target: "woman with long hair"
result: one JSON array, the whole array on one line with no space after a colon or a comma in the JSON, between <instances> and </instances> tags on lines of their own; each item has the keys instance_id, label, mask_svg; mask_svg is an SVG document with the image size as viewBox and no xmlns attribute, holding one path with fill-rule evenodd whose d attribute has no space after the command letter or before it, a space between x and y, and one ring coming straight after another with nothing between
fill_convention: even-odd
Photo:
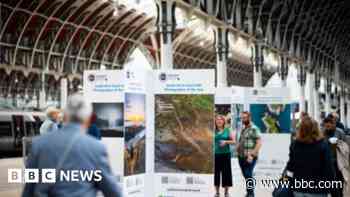
<instances>
[{"instance_id":1,"label":"woman with long hair","mask_svg":"<svg viewBox=\"0 0 350 197\"><path fill-rule=\"evenodd\" d=\"M294 184L293 191L295 197L327 197L331 190L318 187L322 182L334 180L335 172L332 164L330 148L328 144L324 139L321 133L317 122L308 116L304 116L301 121L300 126L296 134L296 140L292 142L290 149L289 160L287 164L287 174L291 175L294 181L291 184L303 181L309 184L313 184L314 187L296 187Z\"/></svg>"},{"instance_id":2,"label":"woman with long hair","mask_svg":"<svg viewBox=\"0 0 350 197\"><path fill-rule=\"evenodd\" d=\"M230 145L233 145L235 142L235 136L231 129L226 127L226 120L224 116L218 115L215 120L215 143L214 147L215 151L215 170L214 183L216 191L215 197L220 197L220 186L221 184L225 191L225 197L229 197L229 187L232 187L232 180L231 157L231 152ZM221 182L222 179L222 184Z\"/></svg>"}]
</instances>

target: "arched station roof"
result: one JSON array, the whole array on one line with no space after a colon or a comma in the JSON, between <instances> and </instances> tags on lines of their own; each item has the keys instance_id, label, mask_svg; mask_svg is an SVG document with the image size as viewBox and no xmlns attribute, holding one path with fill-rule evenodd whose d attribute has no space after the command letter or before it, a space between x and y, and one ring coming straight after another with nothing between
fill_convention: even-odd
<instances>
[{"instance_id":1,"label":"arched station roof","mask_svg":"<svg viewBox=\"0 0 350 197\"><path fill-rule=\"evenodd\" d=\"M60 77L68 75L79 77L84 69L96 69L103 65L108 68L115 69L122 68L132 51L137 47L142 47L155 64L155 68L160 62L160 37L156 30L156 19L139 10L121 3L116 6L112 1L108 0L0 0L1 15L0 44L1 49L0 62L0 67L7 76L3 76L4 80L12 75L20 77L19 72L23 72L25 77L32 75L38 78L43 71L57 83ZM205 36L201 37L196 36L191 30L178 28L174 37L175 47L174 54L175 68L215 68L216 62L216 56L213 40L208 40ZM249 61L242 61L231 58L228 65L229 81L230 85L252 85L253 79L252 73L253 69ZM265 80L271 76L271 72L266 72ZM185 32L186 37L182 38Z\"/></svg>"},{"instance_id":2,"label":"arched station roof","mask_svg":"<svg viewBox=\"0 0 350 197\"><path fill-rule=\"evenodd\" d=\"M213 22L231 29L233 33L240 34L251 39L265 39L267 47L287 56L292 60L299 64L303 64L311 70L319 70L323 73L328 73L333 70L335 64L339 64L341 71L343 80L349 84L350 46L350 42L348 42L350 35L350 2L347 0L319 0L315 1L305 0L202 0L177 0L178 5L200 16L204 19L210 15Z\"/></svg>"}]
</instances>

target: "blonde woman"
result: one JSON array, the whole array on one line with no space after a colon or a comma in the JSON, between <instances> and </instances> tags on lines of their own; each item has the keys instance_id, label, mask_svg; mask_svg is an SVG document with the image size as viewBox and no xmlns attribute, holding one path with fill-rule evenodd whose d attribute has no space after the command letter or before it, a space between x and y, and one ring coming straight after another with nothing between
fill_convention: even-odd
<instances>
[{"instance_id":1,"label":"blonde woman","mask_svg":"<svg viewBox=\"0 0 350 197\"><path fill-rule=\"evenodd\" d=\"M215 120L215 147L214 145L215 153L215 168L214 170L215 174L214 179L214 183L216 191L215 197L220 197L220 185L225 189L224 197L229 197L229 187L232 187L232 180L231 157L231 152L230 145L235 144L235 136L231 129L225 126L226 120L224 116L218 115ZM221 182L222 179L222 184Z\"/></svg>"}]
</instances>

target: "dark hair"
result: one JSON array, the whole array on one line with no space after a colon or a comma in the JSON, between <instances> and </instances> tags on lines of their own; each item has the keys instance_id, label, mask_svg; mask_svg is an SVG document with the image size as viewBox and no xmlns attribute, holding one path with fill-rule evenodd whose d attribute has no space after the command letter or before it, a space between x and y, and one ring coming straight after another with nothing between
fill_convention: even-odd
<instances>
[{"instance_id":1,"label":"dark hair","mask_svg":"<svg viewBox=\"0 0 350 197\"><path fill-rule=\"evenodd\" d=\"M327 116L323 121L323 124L329 123L334 124L335 123L334 118L332 115Z\"/></svg>"},{"instance_id":2,"label":"dark hair","mask_svg":"<svg viewBox=\"0 0 350 197\"><path fill-rule=\"evenodd\" d=\"M248 115L250 117L251 116L250 112L246 111L244 111L243 110L242 115Z\"/></svg>"}]
</instances>

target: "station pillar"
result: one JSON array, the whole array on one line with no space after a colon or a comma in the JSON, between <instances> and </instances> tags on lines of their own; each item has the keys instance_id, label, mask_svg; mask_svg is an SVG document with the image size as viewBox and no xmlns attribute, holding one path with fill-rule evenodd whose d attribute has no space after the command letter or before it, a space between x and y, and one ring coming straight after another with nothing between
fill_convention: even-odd
<instances>
[{"instance_id":1,"label":"station pillar","mask_svg":"<svg viewBox=\"0 0 350 197\"><path fill-rule=\"evenodd\" d=\"M299 100L299 104L300 112L306 112L306 106L305 93L306 75L306 70L305 66L301 65L300 65L298 69L298 79L300 94Z\"/></svg>"},{"instance_id":2,"label":"station pillar","mask_svg":"<svg viewBox=\"0 0 350 197\"><path fill-rule=\"evenodd\" d=\"M176 3L172 0L157 0L158 14L158 32L160 33L161 45L161 64L160 68L165 69L172 69L174 68L173 63L173 35L175 31L176 25L175 13Z\"/></svg>"},{"instance_id":3,"label":"station pillar","mask_svg":"<svg viewBox=\"0 0 350 197\"><path fill-rule=\"evenodd\" d=\"M315 77L315 73L310 70L307 72L308 88L308 93L307 91L308 99L308 113L311 117L315 117L314 111L315 105L314 93Z\"/></svg>"},{"instance_id":4,"label":"station pillar","mask_svg":"<svg viewBox=\"0 0 350 197\"><path fill-rule=\"evenodd\" d=\"M326 82L325 87L326 85L325 92L325 111L326 115L330 114L332 112L331 109L331 101L332 103L331 98L332 86L332 82L330 77L328 77L326 78Z\"/></svg>"},{"instance_id":5,"label":"station pillar","mask_svg":"<svg viewBox=\"0 0 350 197\"><path fill-rule=\"evenodd\" d=\"M346 118L347 128L350 128L350 91L348 88L347 97L347 114Z\"/></svg>"},{"instance_id":6,"label":"station pillar","mask_svg":"<svg viewBox=\"0 0 350 197\"><path fill-rule=\"evenodd\" d=\"M262 72L264 64L264 55L263 53L264 43L262 39L258 39L255 44L254 51L254 57L255 57L253 61L254 61L254 88L259 88L263 86Z\"/></svg>"},{"instance_id":7,"label":"station pillar","mask_svg":"<svg viewBox=\"0 0 350 197\"><path fill-rule=\"evenodd\" d=\"M66 78L61 78L60 85L60 105L62 109L65 108L67 102L68 96L68 79Z\"/></svg>"},{"instance_id":8,"label":"station pillar","mask_svg":"<svg viewBox=\"0 0 350 197\"><path fill-rule=\"evenodd\" d=\"M314 86L313 91L314 97L313 95L314 103L314 119L318 122L320 123L321 119L320 102L320 98L319 91L321 83L321 76L319 72L315 72L314 75Z\"/></svg>"},{"instance_id":9,"label":"station pillar","mask_svg":"<svg viewBox=\"0 0 350 197\"><path fill-rule=\"evenodd\" d=\"M39 100L38 104L39 109L44 109L46 106L46 87L45 72L43 71L41 75L40 89L39 93L39 97L38 101Z\"/></svg>"},{"instance_id":10,"label":"station pillar","mask_svg":"<svg viewBox=\"0 0 350 197\"><path fill-rule=\"evenodd\" d=\"M217 87L226 87L228 86L227 75L227 64L229 49L228 34L228 30L224 28L218 27L215 32L216 42L216 52L217 58L216 77L216 81Z\"/></svg>"},{"instance_id":11,"label":"station pillar","mask_svg":"<svg viewBox=\"0 0 350 197\"><path fill-rule=\"evenodd\" d=\"M346 94L345 87L343 86L341 87L340 96L340 121L344 124L346 125L347 123L346 119L347 120L345 109L345 104Z\"/></svg>"},{"instance_id":12,"label":"station pillar","mask_svg":"<svg viewBox=\"0 0 350 197\"><path fill-rule=\"evenodd\" d=\"M280 66L278 68L278 73L280 77L281 81L282 88L283 87L287 87L287 80L289 68L288 61L288 59L286 55L281 55L280 58Z\"/></svg>"}]
</instances>

